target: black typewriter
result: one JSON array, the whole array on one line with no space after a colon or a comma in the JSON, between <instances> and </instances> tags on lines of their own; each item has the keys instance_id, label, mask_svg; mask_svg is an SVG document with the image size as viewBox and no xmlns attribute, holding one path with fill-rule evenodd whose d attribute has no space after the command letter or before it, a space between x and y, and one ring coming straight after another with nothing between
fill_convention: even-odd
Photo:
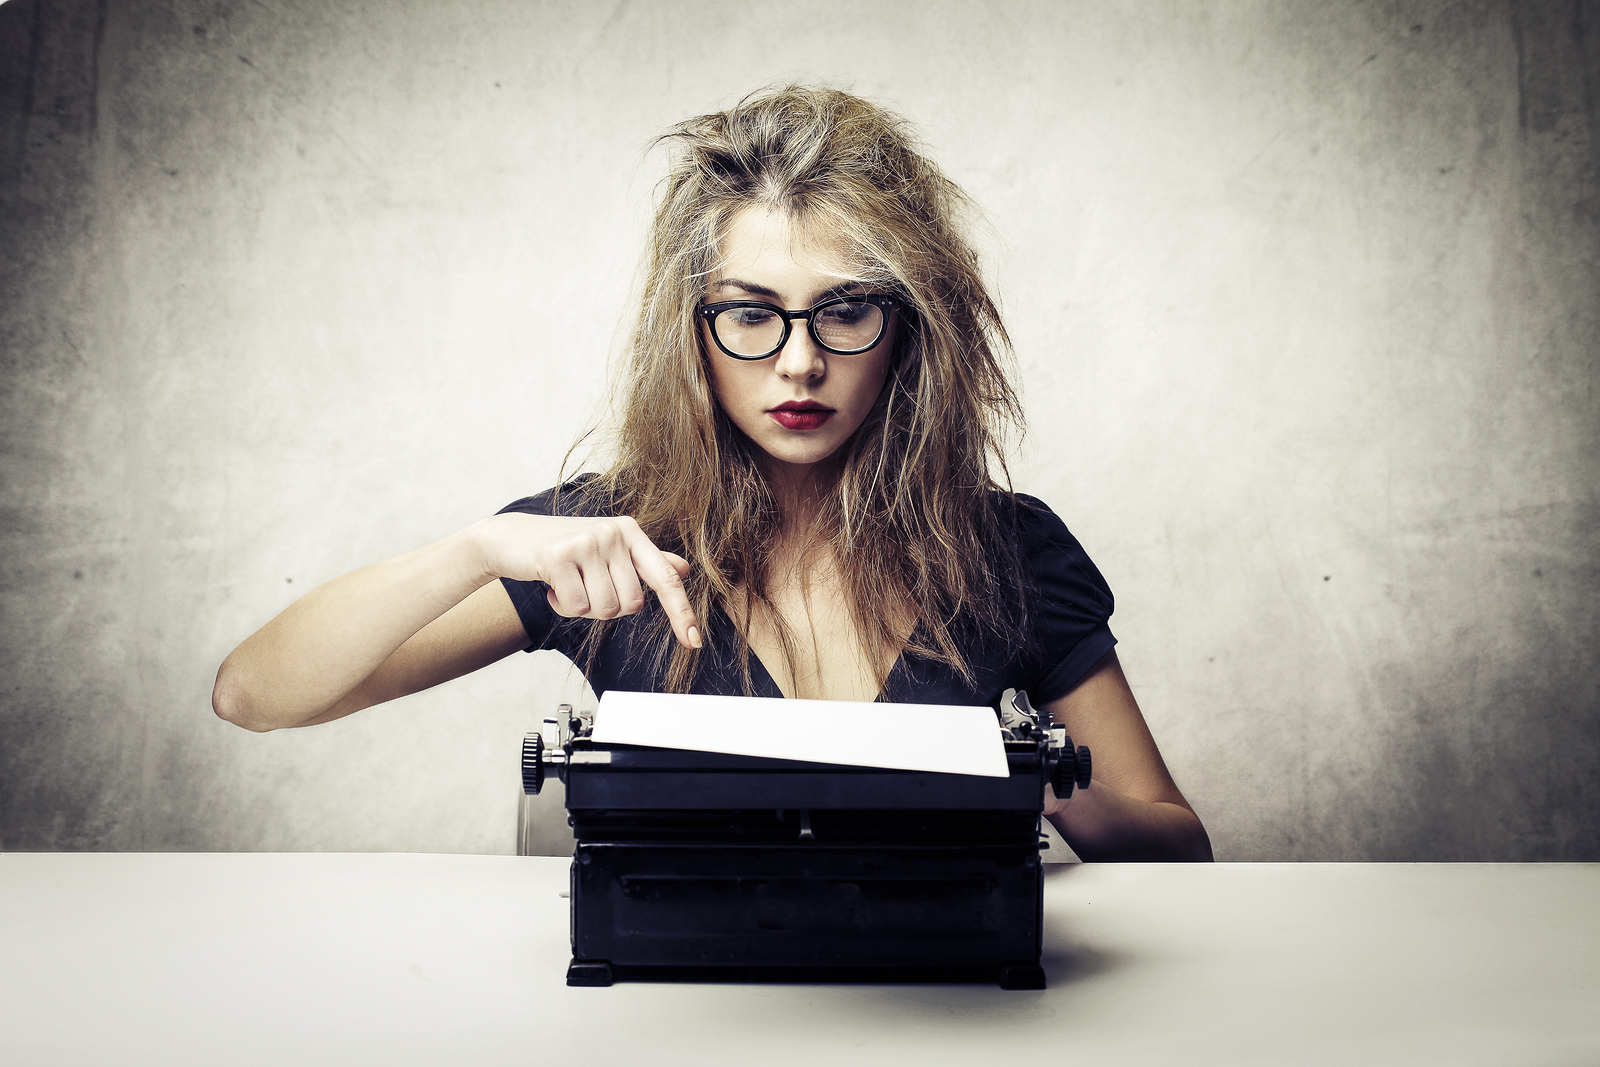
<instances>
[{"instance_id":1,"label":"black typewriter","mask_svg":"<svg viewBox=\"0 0 1600 1067\"><path fill-rule=\"evenodd\" d=\"M569 986L607 986L618 980L996 981L1006 989L1043 989L1041 817L1046 782L1063 798L1091 783L1090 751L1042 721L1022 692L1008 692L997 714L1009 774L1005 777L885 769L594 742L591 715L573 715L569 706L523 743L524 791L537 794L551 772L566 784L566 805L575 840L570 889L572 958L566 981Z\"/></svg>"}]
</instances>

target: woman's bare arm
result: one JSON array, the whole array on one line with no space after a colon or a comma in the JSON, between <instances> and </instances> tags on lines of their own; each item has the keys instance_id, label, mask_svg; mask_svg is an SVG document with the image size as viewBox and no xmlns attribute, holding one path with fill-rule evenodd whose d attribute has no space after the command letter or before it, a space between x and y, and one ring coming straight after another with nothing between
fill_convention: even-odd
<instances>
[{"instance_id":1,"label":"woman's bare arm","mask_svg":"<svg viewBox=\"0 0 1600 1067\"><path fill-rule=\"evenodd\" d=\"M1093 759L1093 783L1063 803L1047 792L1045 812L1075 852L1084 860L1211 860L1213 856L1207 832L1172 779L1128 685L1114 651L1107 654L1072 691L1045 706L1054 723L1065 725L1074 743L1089 746Z\"/></svg>"},{"instance_id":2,"label":"woman's bare arm","mask_svg":"<svg viewBox=\"0 0 1600 1067\"><path fill-rule=\"evenodd\" d=\"M645 586L656 591L682 643L699 645L695 616L682 587L688 563L655 547L631 519L553 517L512 513L494 516L427 547L345 575L312 590L240 645L220 666L212 704L219 717L256 731L321 723L475 670L527 645L527 635L498 577L546 581L553 610L569 617L612 618L642 610Z\"/></svg>"}]
</instances>

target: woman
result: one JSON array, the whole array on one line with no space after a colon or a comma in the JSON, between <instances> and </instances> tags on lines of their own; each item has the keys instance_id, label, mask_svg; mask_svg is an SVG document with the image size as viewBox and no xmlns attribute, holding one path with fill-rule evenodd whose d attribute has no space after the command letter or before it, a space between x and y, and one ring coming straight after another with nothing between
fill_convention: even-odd
<instances>
[{"instance_id":1,"label":"woman","mask_svg":"<svg viewBox=\"0 0 1600 1067\"><path fill-rule=\"evenodd\" d=\"M475 670L520 649L559 648L582 667L593 688L992 705L1005 687L1023 688L1096 757L1096 785L1064 803L1047 796L1047 813L1082 858L1210 859L1207 834L1169 776L1117 662L1108 625L1112 595L1081 547L1043 504L996 485L1000 434L1021 416L1001 361L1009 342L956 222L965 198L919 153L896 116L844 92L794 87L753 95L728 112L688 120L665 135L677 153L652 228L643 303L629 343L616 454L610 468L526 500L433 545L332 581L309 593L230 654L218 674L213 705L221 717L256 731L325 722Z\"/></svg>"}]
</instances>

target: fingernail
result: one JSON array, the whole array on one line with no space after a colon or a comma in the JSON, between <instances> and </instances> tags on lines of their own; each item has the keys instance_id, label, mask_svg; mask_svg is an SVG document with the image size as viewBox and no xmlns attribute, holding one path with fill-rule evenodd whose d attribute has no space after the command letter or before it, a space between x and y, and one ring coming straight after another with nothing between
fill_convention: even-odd
<instances>
[{"instance_id":1,"label":"fingernail","mask_svg":"<svg viewBox=\"0 0 1600 1067\"><path fill-rule=\"evenodd\" d=\"M690 626L686 632L691 646L697 649L702 647L702 641L700 633L696 626Z\"/></svg>"}]
</instances>

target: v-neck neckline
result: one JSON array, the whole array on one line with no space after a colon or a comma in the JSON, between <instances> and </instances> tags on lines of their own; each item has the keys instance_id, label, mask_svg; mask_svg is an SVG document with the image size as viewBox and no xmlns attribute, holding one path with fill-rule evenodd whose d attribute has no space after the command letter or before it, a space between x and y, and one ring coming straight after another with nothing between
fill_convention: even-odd
<instances>
[{"instance_id":1,"label":"v-neck neckline","mask_svg":"<svg viewBox=\"0 0 1600 1067\"><path fill-rule=\"evenodd\" d=\"M751 675L759 696L767 694L760 692L764 686L773 695L781 699L807 699L788 696L783 693L774 676L754 648L748 646L750 657L753 663ZM901 649L897 654L886 676L886 682L894 677L895 673L900 667L905 651L903 644ZM889 702L881 689L871 702L876 703L885 703ZM731 616L725 611L721 611L731 630L733 623Z\"/></svg>"}]
</instances>

